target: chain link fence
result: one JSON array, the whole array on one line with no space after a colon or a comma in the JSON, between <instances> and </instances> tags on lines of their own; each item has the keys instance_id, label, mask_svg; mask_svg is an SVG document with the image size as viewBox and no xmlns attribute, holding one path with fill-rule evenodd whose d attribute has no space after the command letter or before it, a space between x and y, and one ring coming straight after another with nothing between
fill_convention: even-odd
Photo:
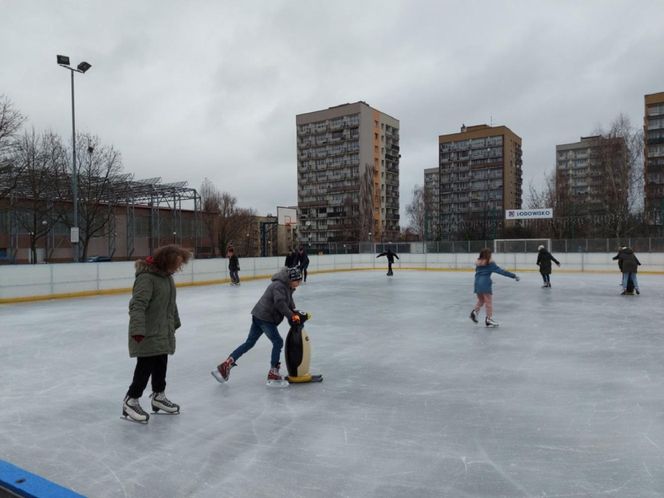
<instances>
[{"instance_id":1,"label":"chain link fence","mask_svg":"<svg viewBox=\"0 0 664 498\"><path fill-rule=\"evenodd\" d=\"M432 253L478 253L484 247L494 248L494 240L473 240L471 241L420 241L391 243L385 242L349 242L345 243L331 242L327 244L307 247L308 254L342 254L379 253L384 251L389 247L396 253L411 253L415 254ZM635 238L615 239L606 238L594 239L551 239L551 253L606 253L617 252L619 248L625 246L630 247L636 252L646 253L651 252L655 253L664 252L664 238L639 237ZM535 252L542 239L532 239L531 241L525 240L516 240L510 243L508 252L521 253Z\"/></svg>"}]
</instances>

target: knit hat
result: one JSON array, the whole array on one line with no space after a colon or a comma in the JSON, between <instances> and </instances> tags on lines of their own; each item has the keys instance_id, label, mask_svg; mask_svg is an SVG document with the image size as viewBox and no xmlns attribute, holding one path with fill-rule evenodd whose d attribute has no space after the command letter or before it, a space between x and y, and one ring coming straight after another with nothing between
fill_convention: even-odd
<instances>
[{"instance_id":1,"label":"knit hat","mask_svg":"<svg viewBox=\"0 0 664 498\"><path fill-rule=\"evenodd\" d=\"M539 245L538 247L538 251L541 250L545 249L546 248L542 245Z\"/></svg>"},{"instance_id":2,"label":"knit hat","mask_svg":"<svg viewBox=\"0 0 664 498\"><path fill-rule=\"evenodd\" d=\"M290 281L297 281L302 280L302 275L300 271L297 267L293 267L288 269L288 276Z\"/></svg>"}]
</instances>

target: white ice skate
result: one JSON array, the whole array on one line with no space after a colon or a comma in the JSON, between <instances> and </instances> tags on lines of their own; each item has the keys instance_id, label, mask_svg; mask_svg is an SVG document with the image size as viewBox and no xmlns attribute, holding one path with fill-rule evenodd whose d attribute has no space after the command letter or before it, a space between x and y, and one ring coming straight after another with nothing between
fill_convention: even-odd
<instances>
[{"instance_id":1,"label":"white ice skate","mask_svg":"<svg viewBox=\"0 0 664 498\"><path fill-rule=\"evenodd\" d=\"M123 409L122 414L125 419L135 422L147 424L150 417L141 407L138 399L127 396L124 400L123 405Z\"/></svg>"},{"instance_id":2,"label":"white ice skate","mask_svg":"<svg viewBox=\"0 0 664 498\"><path fill-rule=\"evenodd\" d=\"M151 406L154 413L158 413L160 409L166 414L180 414L180 407L178 404L171 402L165 395L163 391L159 393L151 393Z\"/></svg>"},{"instance_id":3,"label":"white ice skate","mask_svg":"<svg viewBox=\"0 0 664 498\"><path fill-rule=\"evenodd\" d=\"M284 388L289 386L289 382L280 375L279 370L279 366L270 369L268 373L267 379L267 383L266 383L268 387L277 388Z\"/></svg>"},{"instance_id":4,"label":"white ice skate","mask_svg":"<svg viewBox=\"0 0 664 498\"><path fill-rule=\"evenodd\" d=\"M498 327L499 325L498 323L491 318L486 317L485 323L486 327Z\"/></svg>"},{"instance_id":5,"label":"white ice skate","mask_svg":"<svg viewBox=\"0 0 664 498\"><path fill-rule=\"evenodd\" d=\"M474 309L473 309L470 314L470 318L474 323L478 323L478 319L477 316L478 312Z\"/></svg>"}]
</instances>

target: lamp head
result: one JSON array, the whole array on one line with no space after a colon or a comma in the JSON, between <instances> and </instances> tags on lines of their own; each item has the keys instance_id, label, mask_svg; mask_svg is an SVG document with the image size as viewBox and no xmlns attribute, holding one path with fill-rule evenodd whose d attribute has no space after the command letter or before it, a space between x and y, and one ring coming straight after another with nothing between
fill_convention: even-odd
<instances>
[{"instance_id":1,"label":"lamp head","mask_svg":"<svg viewBox=\"0 0 664 498\"><path fill-rule=\"evenodd\" d=\"M84 61L80 63L79 63L77 67L78 70L82 73L84 73L91 68L91 64L88 63Z\"/></svg>"},{"instance_id":2,"label":"lamp head","mask_svg":"<svg viewBox=\"0 0 664 498\"><path fill-rule=\"evenodd\" d=\"M68 56L61 55L57 55L57 64L62 65L69 66L70 62L70 60Z\"/></svg>"}]
</instances>

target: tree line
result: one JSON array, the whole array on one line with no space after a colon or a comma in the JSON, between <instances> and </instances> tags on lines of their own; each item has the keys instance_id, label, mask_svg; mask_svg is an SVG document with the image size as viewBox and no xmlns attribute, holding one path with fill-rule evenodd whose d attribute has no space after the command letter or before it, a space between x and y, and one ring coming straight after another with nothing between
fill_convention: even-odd
<instances>
[{"instance_id":1,"label":"tree line","mask_svg":"<svg viewBox=\"0 0 664 498\"><path fill-rule=\"evenodd\" d=\"M15 222L15 230L29 234L33 263L37 260L36 249L56 226L67 231L74 226L72 208L73 191L72 180L72 144L52 131L37 132L34 128L26 128L27 119L6 95L0 95L0 216L5 217L5 226ZM110 235L114 210L123 200L115 197L133 176L124 172L121 155L112 145L104 144L98 136L81 132L76 135L78 218L80 237L80 256L85 259L88 255L88 249L91 238ZM243 254L253 254L256 250L258 237L255 210L238 207L236 198L228 192L219 191L207 177L200 188L201 224L208 238L211 256L225 256L227 247L233 244Z\"/></svg>"}]
</instances>

